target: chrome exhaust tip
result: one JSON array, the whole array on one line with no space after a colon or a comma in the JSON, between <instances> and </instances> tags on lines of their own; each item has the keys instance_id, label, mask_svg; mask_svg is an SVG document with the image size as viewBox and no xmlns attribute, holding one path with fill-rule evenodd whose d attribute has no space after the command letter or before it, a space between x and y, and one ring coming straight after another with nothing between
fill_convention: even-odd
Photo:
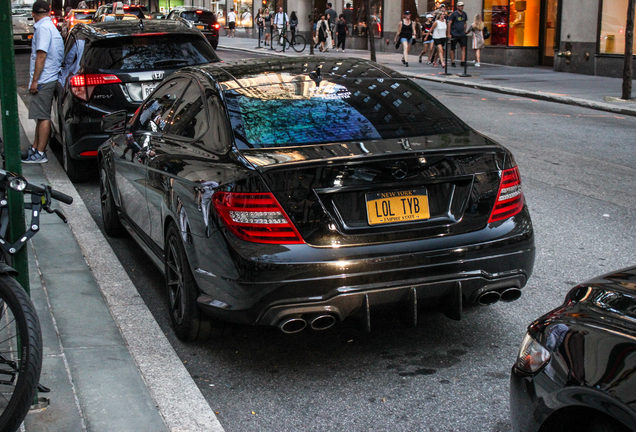
<instances>
[{"instance_id":1,"label":"chrome exhaust tip","mask_svg":"<svg viewBox=\"0 0 636 432\"><path fill-rule=\"evenodd\" d=\"M521 290L515 287L512 287L501 291L500 296L502 301L507 302L511 302L516 300L520 298L522 294Z\"/></svg>"},{"instance_id":2,"label":"chrome exhaust tip","mask_svg":"<svg viewBox=\"0 0 636 432\"><path fill-rule=\"evenodd\" d=\"M307 322L303 318L297 317L293 317L295 318L290 318L281 320L278 325L279 329L284 333L289 334L297 333L302 331L307 327Z\"/></svg>"},{"instance_id":3,"label":"chrome exhaust tip","mask_svg":"<svg viewBox=\"0 0 636 432\"><path fill-rule=\"evenodd\" d=\"M335 316L326 314L328 315L318 315L312 319L310 325L313 330L325 330L332 327L337 321Z\"/></svg>"},{"instance_id":4,"label":"chrome exhaust tip","mask_svg":"<svg viewBox=\"0 0 636 432\"><path fill-rule=\"evenodd\" d=\"M501 298L501 296L499 292L495 291L487 291L479 296L478 299L479 304L484 305L491 305L497 303Z\"/></svg>"}]
</instances>

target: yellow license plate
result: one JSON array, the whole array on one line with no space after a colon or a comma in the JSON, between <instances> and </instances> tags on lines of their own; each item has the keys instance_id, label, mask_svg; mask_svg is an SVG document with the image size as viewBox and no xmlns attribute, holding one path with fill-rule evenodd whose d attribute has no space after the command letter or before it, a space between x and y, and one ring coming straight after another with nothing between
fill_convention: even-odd
<instances>
[{"instance_id":1,"label":"yellow license plate","mask_svg":"<svg viewBox=\"0 0 636 432\"><path fill-rule=\"evenodd\" d=\"M29 35L28 34L27 39L32 39L33 37L33 35Z\"/></svg>"},{"instance_id":2,"label":"yellow license plate","mask_svg":"<svg viewBox=\"0 0 636 432\"><path fill-rule=\"evenodd\" d=\"M374 225L413 221L430 219L427 190L423 188L409 190L367 193L366 198L368 221L369 225Z\"/></svg>"},{"instance_id":3,"label":"yellow license plate","mask_svg":"<svg viewBox=\"0 0 636 432\"><path fill-rule=\"evenodd\" d=\"M195 26L199 29L204 29L205 27L206 26L199 25Z\"/></svg>"}]
</instances>

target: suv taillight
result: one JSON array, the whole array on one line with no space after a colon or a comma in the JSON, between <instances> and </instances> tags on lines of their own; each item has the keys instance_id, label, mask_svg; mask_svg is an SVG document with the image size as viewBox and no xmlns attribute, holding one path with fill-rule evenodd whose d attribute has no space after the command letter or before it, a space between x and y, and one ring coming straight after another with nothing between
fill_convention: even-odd
<instances>
[{"instance_id":1,"label":"suv taillight","mask_svg":"<svg viewBox=\"0 0 636 432\"><path fill-rule=\"evenodd\" d=\"M233 235L243 240L258 243L283 244L295 244L304 243L300 235L274 196L270 193L246 193L216 192L213 196L214 206L220 218Z\"/></svg>"},{"instance_id":2,"label":"suv taillight","mask_svg":"<svg viewBox=\"0 0 636 432\"><path fill-rule=\"evenodd\" d=\"M210 24L210 28L212 29L213 28L218 30L220 27L221 26L217 23L213 23L215 24Z\"/></svg>"},{"instance_id":3,"label":"suv taillight","mask_svg":"<svg viewBox=\"0 0 636 432\"><path fill-rule=\"evenodd\" d=\"M500 184L496 202L493 208L489 221L489 223L509 218L519 213L523 209L524 199L518 167L514 167L503 171Z\"/></svg>"},{"instance_id":4,"label":"suv taillight","mask_svg":"<svg viewBox=\"0 0 636 432\"><path fill-rule=\"evenodd\" d=\"M90 100L95 87L99 85L121 83L121 80L116 75L110 74L79 74L71 77L70 80L71 92L80 99L86 101Z\"/></svg>"}]
</instances>

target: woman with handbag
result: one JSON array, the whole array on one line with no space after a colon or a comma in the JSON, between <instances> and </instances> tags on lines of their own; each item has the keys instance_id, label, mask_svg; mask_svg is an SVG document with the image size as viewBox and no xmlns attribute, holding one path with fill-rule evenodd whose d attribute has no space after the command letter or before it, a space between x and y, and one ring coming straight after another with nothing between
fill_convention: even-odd
<instances>
[{"instance_id":1,"label":"woman with handbag","mask_svg":"<svg viewBox=\"0 0 636 432\"><path fill-rule=\"evenodd\" d=\"M329 52L325 44L329 38L328 36L330 32L328 23L326 20L326 15L322 14L317 24L318 40L320 44L320 52Z\"/></svg>"},{"instance_id":2,"label":"woman with handbag","mask_svg":"<svg viewBox=\"0 0 636 432\"><path fill-rule=\"evenodd\" d=\"M403 49L402 63L408 68L408 53L411 46L415 41L414 25L411 19L411 15L410 11L404 11L404 19L401 20L398 29L395 39L396 49L398 49L401 45Z\"/></svg>"},{"instance_id":3,"label":"woman with handbag","mask_svg":"<svg viewBox=\"0 0 636 432\"><path fill-rule=\"evenodd\" d=\"M473 33L472 43L472 47L475 52L476 60L475 67L480 67L480 62L481 50L485 47L484 36L484 32L485 26L481 18L480 14L476 14L473 22L465 34Z\"/></svg>"}]
</instances>

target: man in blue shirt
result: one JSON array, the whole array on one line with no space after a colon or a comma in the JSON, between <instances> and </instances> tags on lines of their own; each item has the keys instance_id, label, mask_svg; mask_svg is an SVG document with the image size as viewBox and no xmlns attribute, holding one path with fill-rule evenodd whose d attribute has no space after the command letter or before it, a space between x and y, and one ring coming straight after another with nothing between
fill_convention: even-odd
<instances>
[{"instance_id":1,"label":"man in blue shirt","mask_svg":"<svg viewBox=\"0 0 636 432\"><path fill-rule=\"evenodd\" d=\"M64 47L62 38L49 15L49 4L43 0L38 0L33 4L32 15L35 21L30 64L30 78L29 91L32 95L29 107L29 118L37 120L33 146L29 150L24 163L42 163L47 162L46 149L51 131L51 110L53 94L61 67Z\"/></svg>"},{"instance_id":2,"label":"man in blue shirt","mask_svg":"<svg viewBox=\"0 0 636 432\"><path fill-rule=\"evenodd\" d=\"M448 24L447 37L451 38L451 66L455 67L455 53L457 42L460 45L462 52L461 56L462 60L461 65L464 66L466 59L466 54L467 38L466 33L467 19L468 19L467 15L464 11L464 3L460 1L457 4L457 9L452 13L448 19Z\"/></svg>"}]
</instances>

